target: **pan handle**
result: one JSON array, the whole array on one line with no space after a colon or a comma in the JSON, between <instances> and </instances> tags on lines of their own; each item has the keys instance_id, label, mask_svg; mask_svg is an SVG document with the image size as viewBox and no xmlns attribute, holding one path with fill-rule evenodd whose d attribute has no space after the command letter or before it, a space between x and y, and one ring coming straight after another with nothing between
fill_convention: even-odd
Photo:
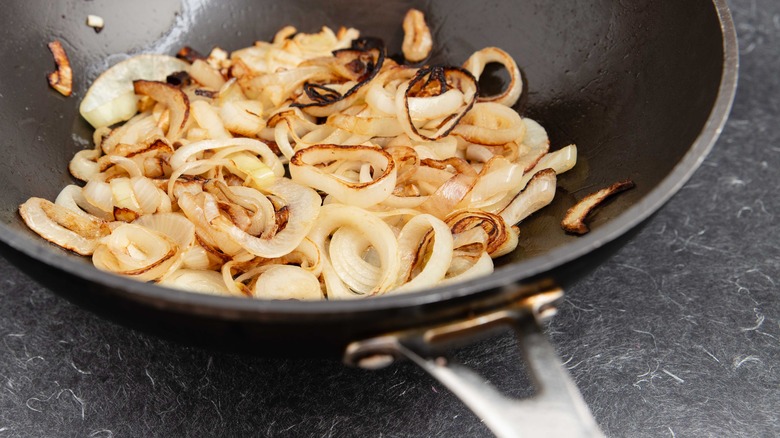
<instances>
[{"instance_id":1,"label":"pan handle","mask_svg":"<svg viewBox=\"0 0 780 438\"><path fill-rule=\"evenodd\" d=\"M557 288L525 298L511 307L475 316L467 320L434 327L395 333L352 343L348 346L345 356L345 363L368 369L382 368L401 358L410 360L425 370L454 393L499 437L544 437L555 436L578 437L598 437L603 436L572 379L565 370L553 347L542 332L540 324L555 313L555 305L563 296L562 290ZM443 357L432 353L444 345L452 345L454 340L463 340L463 333L482 332L506 325L513 327L536 391L532 397L519 400L506 397L475 372L460 364L452 363Z\"/></svg>"}]
</instances>

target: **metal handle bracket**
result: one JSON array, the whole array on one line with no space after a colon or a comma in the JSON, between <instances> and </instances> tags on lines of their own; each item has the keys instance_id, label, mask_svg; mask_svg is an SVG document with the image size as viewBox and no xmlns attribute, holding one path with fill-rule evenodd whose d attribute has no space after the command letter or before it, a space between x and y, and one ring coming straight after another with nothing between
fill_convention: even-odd
<instances>
[{"instance_id":1,"label":"metal handle bracket","mask_svg":"<svg viewBox=\"0 0 780 438\"><path fill-rule=\"evenodd\" d=\"M542 332L539 323L555 314L555 305L563 296L562 289L554 288L524 298L511 306L464 320L438 326L395 333L352 343L347 348L344 360L348 364L368 369L383 368L402 358L410 360L425 370L454 393L499 437L598 437L602 435L574 382L565 370L553 347ZM536 391L532 397L520 400L506 397L479 375L466 367L453 363L439 355L431 353L442 346L477 332L484 332L496 327L508 325L513 327Z\"/></svg>"}]
</instances>

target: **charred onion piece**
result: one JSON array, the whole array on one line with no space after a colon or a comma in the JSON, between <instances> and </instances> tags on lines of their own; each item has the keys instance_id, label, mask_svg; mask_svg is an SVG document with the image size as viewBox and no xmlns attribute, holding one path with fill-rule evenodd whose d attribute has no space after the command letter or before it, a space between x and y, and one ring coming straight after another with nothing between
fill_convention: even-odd
<instances>
[{"instance_id":1,"label":"charred onion piece","mask_svg":"<svg viewBox=\"0 0 780 438\"><path fill-rule=\"evenodd\" d=\"M406 116L398 118L407 134L413 139L419 141L435 141L449 135L458 123L473 106L478 96L478 86L477 81L471 73L459 67L445 66L422 67L405 87L399 87L396 104L401 103ZM425 97L438 96L447 92L450 87L460 88L467 103L456 112L446 117L441 125L437 127L436 131L430 134L423 134L414 124L410 110L409 99L415 97ZM397 102L400 97L403 102Z\"/></svg>"},{"instance_id":2,"label":"charred onion piece","mask_svg":"<svg viewBox=\"0 0 780 438\"><path fill-rule=\"evenodd\" d=\"M63 47L60 41L56 40L49 43L48 47L52 54L55 62L57 66L57 70L47 75L50 86L60 93L65 96L70 96L72 93L72 71L69 60Z\"/></svg>"},{"instance_id":3,"label":"charred onion piece","mask_svg":"<svg viewBox=\"0 0 780 438\"><path fill-rule=\"evenodd\" d=\"M632 180L625 180L617 182L608 187L588 195L568 210L561 224L563 229L568 232L580 235L587 233L590 230L584 221L591 212L609 197L636 186Z\"/></svg>"},{"instance_id":4,"label":"charred onion piece","mask_svg":"<svg viewBox=\"0 0 780 438\"><path fill-rule=\"evenodd\" d=\"M430 30L425 21L424 13L416 9L410 9L403 20L404 38L402 45L402 51L405 59L413 63L421 62L427 58L431 52L433 43Z\"/></svg>"},{"instance_id":5,"label":"charred onion piece","mask_svg":"<svg viewBox=\"0 0 780 438\"><path fill-rule=\"evenodd\" d=\"M181 135L189 118L190 106L188 97L182 90L174 86L164 82L141 80L135 80L133 83L135 93L139 95L145 95L167 106L170 112L170 119L168 131L166 136L171 142L177 140Z\"/></svg>"},{"instance_id":6,"label":"charred onion piece","mask_svg":"<svg viewBox=\"0 0 780 438\"><path fill-rule=\"evenodd\" d=\"M357 96L356 93L376 76L382 68L386 55L386 51L381 40L374 38L363 38L354 41L351 49L337 50L333 52L335 59L331 66L336 76L340 76L348 80L358 81L355 85L342 94L324 84L305 83L303 88L306 96L311 102L295 102L290 106L302 108L308 113L316 117L325 117L350 105Z\"/></svg>"},{"instance_id":7,"label":"charred onion piece","mask_svg":"<svg viewBox=\"0 0 780 438\"><path fill-rule=\"evenodd\" d=\"M184 46L175 54L176 58L181 59L190 63L191 65L194 61L199 60L205 60L208 58L196 50L188 46Z\"/></svg>"}]
</instances>

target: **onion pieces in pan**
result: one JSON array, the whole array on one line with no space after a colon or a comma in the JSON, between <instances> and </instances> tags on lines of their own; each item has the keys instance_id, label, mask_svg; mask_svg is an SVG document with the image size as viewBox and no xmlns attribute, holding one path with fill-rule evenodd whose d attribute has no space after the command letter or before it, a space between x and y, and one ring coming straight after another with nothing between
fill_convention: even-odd
<instances>
[{"instance_id":1,"label":"onion pieces in pan","mask_svg":"<svg viewBox=\"0 0 780 438\"><path fill-rule=\"evenodd\" d=\"M68 185L54 203L33 197L19 207L21 216L30 228L52 243L92 258L96 268L133 278L200 293L268 299L347 299L418 290L491 273L494 259L518 247L519 222L551 202L556 192L556 174L570 170L576 161L576 147L572 145L548 154L549 140L543 127L512 109L524 88L517 64L508 53L492 46L475 52L462 66L402 65L390 59L381 39L361 37L357 29L344 29L307 34L286 26L269 42L261 42L229 54L217 47L207 57L185 47L176 58L144 54L111 68L96 81L82 105L82 115L95 127L94 148L76 153L69 170L83 185ZM487 63L502 63L511 79L505 90L494 96L480 96L477 82ZM416 14L413 30L428 31L422 14ZM430 49L423 46L412 62L424 58Z\"/></svg>"}]
</instances>

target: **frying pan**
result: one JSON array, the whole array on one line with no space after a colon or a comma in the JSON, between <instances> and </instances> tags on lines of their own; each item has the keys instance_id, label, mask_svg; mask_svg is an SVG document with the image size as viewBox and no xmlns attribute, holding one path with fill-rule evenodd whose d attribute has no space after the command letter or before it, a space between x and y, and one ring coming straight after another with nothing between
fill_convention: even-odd
<instances>
[{"instance_id":1,"label":"frying pan","mask_svg":"<svg viewBox=\"0 0 780 438\"><path fill-rule=\"evenodd\" d=\"M568 434L597 432L568 377L561 371L552 348L540 333L538 323L552 314L561 289L608 257L626 237L676 192L699 165L718 136L730 108L736 85L737 51L733 25L724 0L654 1L577 0L563 3L540 0L481 2L459 1L289 1L143 0L134 1L9 1L0 20L4 61L0 67L0 118L3 158L0 162L0 252L21 269L51 289L103 315L139 329L185 341L264 354L339 355L347 362L366 367L385 366L399 356L410 357L464 398L497 434L512 435L521 423L542 419ZM43 241L26 228L17 213L17 206L31 196L53 199L62 187L73 182L66 165L74 153L88 146L92 130L77 112L79 99L100 71L132 54L151 52L171 54L185 44L205 52L217 45L230 51L271 37L278 28L290 23L302 31L317 31L321 25L357 27L366 35L383 37L391 53L400 51L402 17L410 6L425 11L436 45L430 62L460 64L471 52L486 46L499 46L514 56L523 71L527 88L516 109L547 127L553 149L576 142L580 155L576 169L559 177L559 190L553 204L522 223L519 249L499 259L491 276L415 293L344 302L261 301L191 294L113 276L94 269L89 261ZM442 350L504 323L515 327L540 389L532 405L504 399L468 371L440 360L428 360ZM603 206L591 222L591 232L581 238L565 234L558 225L566 209L586 194L629 177L637 186ZM66 98L49 89L44 75L54 67L45 45L55 39L61 40L74 68L74 97ZM83 23L88 13L103 16L107 27L99 34ZM482 83L483 89L498 89L502 82L500 70ZM569 411L556 418L561 407Z\"/></svg>"}]
</instances>

